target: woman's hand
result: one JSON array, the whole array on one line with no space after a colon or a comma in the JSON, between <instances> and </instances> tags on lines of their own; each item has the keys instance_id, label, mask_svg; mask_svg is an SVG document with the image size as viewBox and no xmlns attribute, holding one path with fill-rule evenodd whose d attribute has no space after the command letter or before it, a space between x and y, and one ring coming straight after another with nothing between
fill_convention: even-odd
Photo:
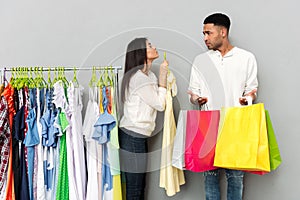
<instances>
[{"instance_id":1,"label":"woman's hand","mask_svg":"<svg viewBox=\"0 0 300 200\"><path fill-rule=\"evenodd\" d=\"M160 66L159 79L159 86L161 87L165 87L166 89L167 82L168 66L168 61L164 60Z\"/></svg>"}]
</instances>

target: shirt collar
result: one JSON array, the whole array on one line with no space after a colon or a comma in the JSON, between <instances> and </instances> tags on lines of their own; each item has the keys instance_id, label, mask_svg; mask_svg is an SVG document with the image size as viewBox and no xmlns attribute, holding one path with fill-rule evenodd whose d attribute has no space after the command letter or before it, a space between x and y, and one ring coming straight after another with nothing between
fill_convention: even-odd
<instances>
[{"instance_id":1,"label":"shirt collar","mask_svg":"<svg viewBox=\"0 0 300 200\"><path fill-rule=\"evenodd\" d=\"M224 58L229 57L233 55L236 47L233 47L232 49L225 54ZM215 50L209 50L209 52L208 53L212 55L219 56L221 57L221 53L219 51Z\"/></svg>"}]
</instances>

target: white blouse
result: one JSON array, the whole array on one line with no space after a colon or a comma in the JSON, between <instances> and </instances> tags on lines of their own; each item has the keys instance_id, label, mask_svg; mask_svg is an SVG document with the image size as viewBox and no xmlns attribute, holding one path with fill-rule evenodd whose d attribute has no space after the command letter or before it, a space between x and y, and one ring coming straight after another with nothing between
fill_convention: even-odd
<instances>
[{"instance_id":1,"label":"white blouse","mask_svg":"<svg viewBox=\"0 0 300 200\"><path fill-rule=\"evenodd\" d=\"M156 77L153 72L149 71L148 75L144 74L140 69L131 77L128 90L126 92L126 96L124 104L124 113L121 119L120 123L120 127L126 128L128 130L141 134L145 136L150 136L155 127L155 122L157 111L163 111L165 108L165 104L166 88L158 87L158 82Z\"/></svg>"}]
</instances>

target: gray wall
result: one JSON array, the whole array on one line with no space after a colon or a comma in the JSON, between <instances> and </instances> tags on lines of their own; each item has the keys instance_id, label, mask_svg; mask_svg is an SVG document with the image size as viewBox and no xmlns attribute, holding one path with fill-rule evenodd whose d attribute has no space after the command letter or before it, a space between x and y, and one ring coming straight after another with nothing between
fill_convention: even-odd
<instances>
[{"instance_id":1,"label":"gray wall","mask_svg":"<svg viewBox=\"0 0 300 200\"><path fill-rule=\"evenodd\" d=\"M160 54L166 50L170 63L170 67L177 78L179 93L175 101L175 115L181 109L188 109L189 105L187 101L186 93L191 63L196 55L206 50L202 40L202 22L204 17L213 12L218 11L227 13L232 18L231 40L234 45L251 51L256 55L259 68L259 81L260 85L258 101L265 103L265 107L269 110L280 148L283 161L282 165L275 171L265 176L247 175L245 179L245 191L244 199L255 200L267 199L278 200L286 199L293 200L299 199L299 172L300 164L298 155L300 138L299 129L296 124L300 122L298 102L300 98L298 90L299 86L298 66L300 62L299 49L300 39L299 14L296 0L276 1L268 0L264 1L254 0L245 2L239 0L217 1L202 1L197 0L185 1L140 1L136 0L120 1L40 1L30 0L17 2L0 0L0 66L32 66L39 65L46 66L50 65L79 66L102 65L123 65L125 48L129 41L137 36L147 36L158 49ZM147 199L204 199L204 189L202 173L185 172L186 184L181 187L181 192L171 198L166 196L164 189L159 188L159 171L155 170L148 174ZM80 81L85 87L85 103L87 100L87 83L91 72L79 72ZM155 151L161 147L161 134L150 139L150 150ZM159 155L151 161L155 167L159 166ZM159 58L153 68L155 72L163 58ZM226 189L225 179L223 178L222 194Z\"/></svg>"}]
</instances>

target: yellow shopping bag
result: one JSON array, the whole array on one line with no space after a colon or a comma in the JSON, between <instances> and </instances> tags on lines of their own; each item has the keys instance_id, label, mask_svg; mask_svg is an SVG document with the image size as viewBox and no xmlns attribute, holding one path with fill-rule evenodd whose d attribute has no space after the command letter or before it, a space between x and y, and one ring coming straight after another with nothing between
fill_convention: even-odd
<instances>
[{"instance_id":1,"label":"yellow shopping bag","mask_svg":"<svg viewBox=\"0 0 300 200\"><path fill-rule=\"evenodd\" d=\"M264 106L262 103L254 104L254 105L239 107L222 108L218 136L215 153L214 166L219 167L232 169L256 171L259 170L266 171L270 171L269 149Z\"/></svg>"}]
</instances>

